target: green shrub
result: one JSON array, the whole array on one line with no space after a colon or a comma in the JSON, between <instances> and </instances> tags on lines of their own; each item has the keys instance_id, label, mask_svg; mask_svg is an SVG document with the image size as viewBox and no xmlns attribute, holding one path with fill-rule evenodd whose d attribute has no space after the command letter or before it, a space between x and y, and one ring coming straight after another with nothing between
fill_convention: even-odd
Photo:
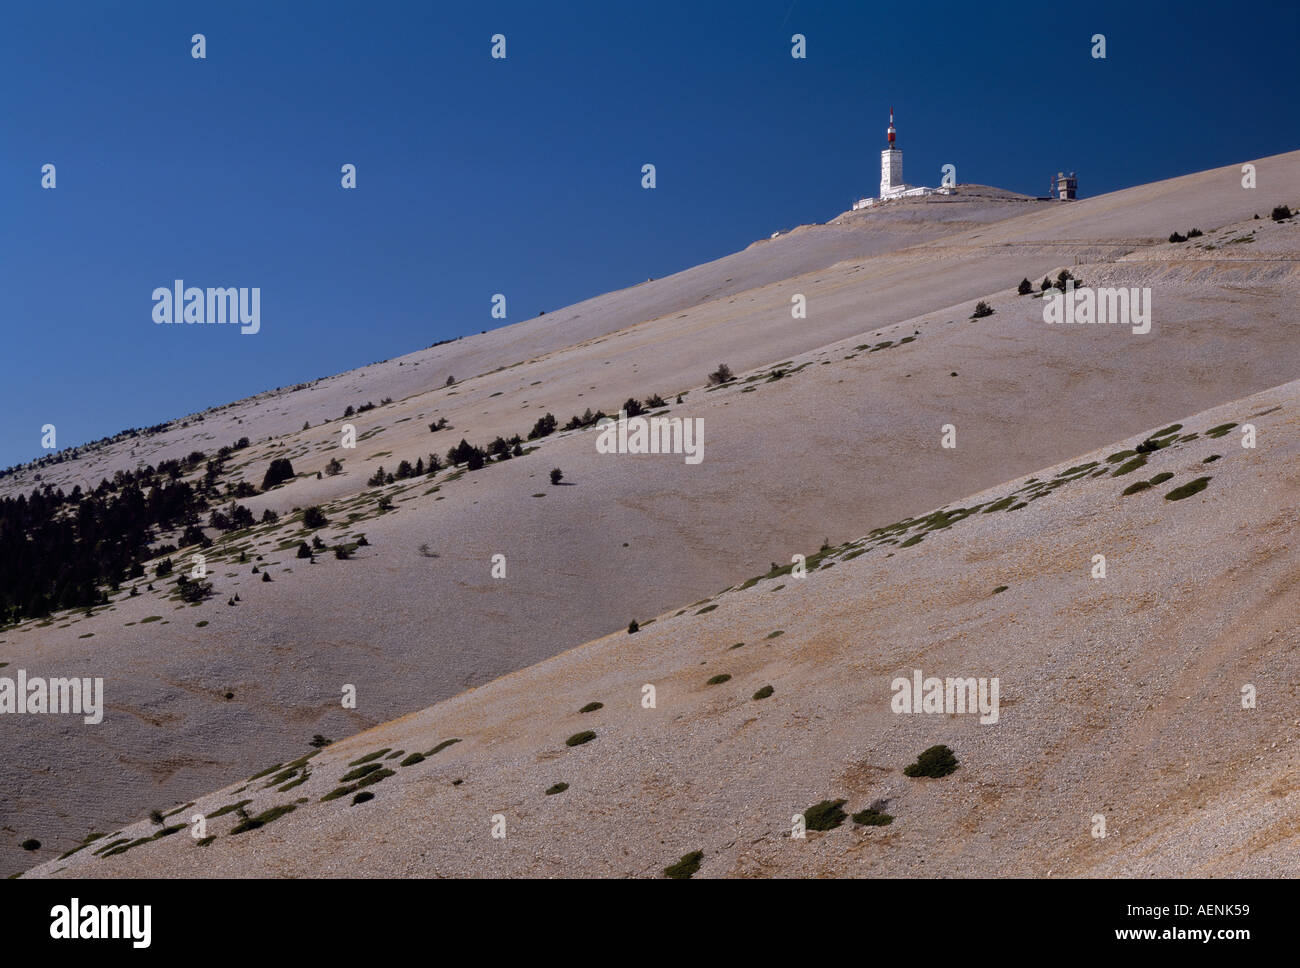
<instances>
[{"instance_id":1,"label":"green shrub","mask_svg":"<svg viewBox=\"0 0 1300 968\"><path fill-rule=\"evenodd\" d=\"M41 841L34 839L27 839L20 845L23 850L30 851L35 851L41 849Z\"/></svg>"},{"instance_id":2,"label":"green shrub","mask_svg":"<svg viewBox=\"0 0 1300 968\"><path fill-rule=\"evenodd\" d=\"M1024 278L1019 285L1018 290L1018 295L1024 295L1032 293L1033 289L1032 283L1026 278Z\"/></svg>"},{"instance_id":3,"label":"green shrub","mask_svg":"<svg viewBox=\"0 0 1300 968\"><path fill-rule=\"evenodd\" d=\"M596 711L604 707L602 703L594 701L583 706L579 711L581 713L587 713Z\"/></svg>"},{"instance_id":4,"label":"green shrub","mask_svg":"<svg viewBox=\"0 0 1300 968\"><path fill-rule=\"evenodd\" d=\"M993 594L999 594L1007 590L1008 590L1009 586L1003 585L999 585L993 590Z\"/></svg>"},{"instance_id":5,"label":"green shrub","mask_svg":"<svg viewBox=\"0 0 1300 968\"><path fill-rule=\"evenodd\" d=\"M766 685L753 694L752 699L757 700L761 700L769 697L774 694L774 688L770 685Z\"/></svg>"},{"instance_id":6,"label":"green shrub","mask_svg":"<svg viewBox=\"0 0 1300 968\"><path fill-rule=\"evenodd\" d=\"M304 510L302 519L304 527L312 529L323 527L328 524L328 520L319 506L310 506Z\"/></svg>"},{"instance_id":7,"label":"green shrub","mask_svg":"<svg viewBox=\"0 0 1300 968\"><path fill-rule=\"evenodd\" d=\"M422 753L416 752L409 755L400 761L400 766L405 767L412 766L424 761L426 757Z\"/></svg>"},{"instance_id":8,"label":"green shrub","mask_svg":"<svg viewBox=\"0 0 1300 968\"><path fill-rule=\"evenodd\" d=\"M426 758L432 756L446 748L462 741L458 738L452 738L441 742L429 751L423 754Z\"/></svg>"},{"instance_id":9,"label":"green shrub","mask_svg":"<svg viewBox=\"0 0 1300 968\"><path fill-rule=\"evenodd\" d=\"M938 778L946 776L955 771L959 765L952 750L945 745L937 745L929 748L919 755L916 762L905 767L904 774L910 777L929 777Z\"/></svg>"},{"instance_id":10,"label":"green shrub","mask_svg":"<svg viewBox=\"0 0 1300 968\"><path fill-rule=\"evenodd\" d=\"M690 879L699 869L704 852L696 850L682 856L679 861L665 868L664 873L667 878L674 879Z\"/></svg>"},{"instance_id":11,"label":"green shrub","mask_svg":"<svg viewBox=\"0 0 1300 968\"><path fill-rule=\"evenodd\" d=\"M369 791L357 792L353 798L352 803L354 805L369 801L375 797L374 793Z\"/></svg>"},{"instance_id":12,"label":"green shrub","mask_svg":"<svg viewBox=\"0 0 1300 968\"><path fill-rule=\"evenodd\" d=\"M806 809L803 813L806 829L816 831L828 831L839 827L848 816L841 808L846 801L840 798L839 800L824 800Z\"/></svg>"},{"instance_id":13,"label":"green shrub","mask_svg":"<svg viewBox=\"0 0 1300 968\"><path fill-rule=\"evenodd\" d=\"M563 792L569 788L569 784L565 782L561 782L552 786L545 791L545 795L555 795Z\"/></svg>"},{"instance_id":14,"label":"green shrub","mask_svg":"<svg viewBox=\"0 0 1300 968\"><path fill-rule=\"evenodd\" d=\"M994 314L995 310L983 301L979 301L976 306L970 318L972 319L983 318Z\"/></svg>"},{"instance_id":15,"label":"green shrub","mask_svg":"<svg viewBox=\"0 0 1300 968\"><path fill-rule=\"evenodd\" d=\"M722 684L730 680L731 678L730 674L724 674L726 673L716 675L707 680L707 685L715 685Z\"/></svg>"},{"instance_id":16,"label":"green shrub","mask_svg":"<svg viewBox=\"0 0 1300 968\"><path fill-rule=\"evenodd\" d=\"M262 490L266 491L286 481L293 479L296 475L288 458L277 458L272 461L265 474L262 484Z\"/></svg>"},{"instance_id":17,"label":"green shrub","mask_svg":"<svg viewBox=\"0 0 1300 968\"><path fill-rule=\"evenodd\" d=\"M1169 472L1162 472L1153 476L1148 483L1153 486L1156 486L1163 483L1168 480L1173 478L1173 474Z\"/></svg>"},{"instance_id":18,"label":"green shrub","mask_svg":"<svg viewBox=\"0 0 1300 968\"><path fill-rule=\"evenodd\" d=\"M1127 496L1144 491L1153 487L1148 481L1139 481L1129 486L1122 491L1122 496Z\"/></svg>"},{"instance_id":19,"label":"green shrub","mask_svg":"<svg viewBox=\"0 0 1300 968\"><path fill-rule=\"evenodd\" d=\"M565 746L573 747L587 743L596 737L596 733L590 730L586 730L574 734L565 741Z\"/></svg>"},{"instance_id":20,"label":"green shrub","mask_svg":"<svg viewBox=\"0 0 1300 968\"><path fill-rule=\"evenodd\" d=\"M852 815L853 821L857 824L865 826L883 826L891 824L895 820L893 816L878 808L874 803L873 806Z\"/></svg>"}]
</instances>

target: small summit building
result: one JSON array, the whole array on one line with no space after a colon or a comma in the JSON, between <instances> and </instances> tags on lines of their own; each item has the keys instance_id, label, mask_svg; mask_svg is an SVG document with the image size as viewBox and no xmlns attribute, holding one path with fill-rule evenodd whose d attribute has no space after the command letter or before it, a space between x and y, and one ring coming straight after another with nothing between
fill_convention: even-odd
<instances>
[{"instance_id":1,"label":"small summit building","mask_svg":"<svg viewBox=\"0 0 1300 968\"><path fill-rule=\"evenodd\" d=\"M933 194L949 194L949 189L937 189L907 185L903 180L902 159L902 150L896 146L896 129L894 124L893 111L891 106L889 125L887 131L887 147L881 153L881 166L880 193L878 198L865 198L854 203L853 211L871 206L879 202L898 198L923 196Z\"/></svg>"}]
</instances>

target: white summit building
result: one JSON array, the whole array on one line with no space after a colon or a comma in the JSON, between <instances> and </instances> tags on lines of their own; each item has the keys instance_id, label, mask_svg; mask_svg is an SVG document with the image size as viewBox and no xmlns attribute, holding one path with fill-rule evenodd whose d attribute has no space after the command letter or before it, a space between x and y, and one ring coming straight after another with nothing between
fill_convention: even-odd
<instances>
[{"instance_id":1,"label":"white summit building","mask_svg":"<svg viewBox=\"0 0 1300 968\"><path fill-rule=\"evenodd\" d=\"M864 198L854 203L853 211L868 207L878 202L899 198L922 196L932 194L950 194L949 190L910 186L903 181L902 170L902 151L895 146L896 133L891 106L890 113L890 121L887 133L887 148L881 151L881 170L880 193L879 198Z\"/></svg>"}]
</instances>

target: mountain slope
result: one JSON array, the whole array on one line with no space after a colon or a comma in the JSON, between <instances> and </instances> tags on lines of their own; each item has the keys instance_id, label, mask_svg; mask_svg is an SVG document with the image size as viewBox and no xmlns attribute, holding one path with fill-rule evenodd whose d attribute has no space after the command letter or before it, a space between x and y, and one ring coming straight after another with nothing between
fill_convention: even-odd
<instances>
[{"instance_id":1,"label":"mountain slope","mask_svg":"<svg viewBox=\"0 0 1300 968\"><path fill-rule=\"evenodd\" d=\"M951 501L1115 439L1296 378L1300 357L1289 306L1296 300L1297 225L1249 218L1259 201L1220 170L1179 179L1183 193L1152 185L972 227L981 218L1031 203L973 195L908 201L836 220L859 223L858 252L880 224L930 239L900 248L898 234L873 253L785 279L785 254L844 225L804 229L750 248L757 287L727 295L738 262L696 273L684 311L647 318L646 286L600 298L602 310L561 313L207 413L201 422L121 443L42 471L46 481L91 484L114 469L252 438L225 480L258 483L273 457L291 456L299 479L241 503L285 514L283 525L231 535L213 552L215 599L191 610L146 589L90 616L65 616L0 632L0 660L35 674L105 676L110 712L92 731L51 719L15 721L4 743L3 860L13 869L32 860L17 844L34 836L57 853L90 828L111 828L153 807L168 807L298 749L314 733L344 737L767 570L769 564ZM705 459L599 455L588 431L548 436L537 453L470 474L367 488L375 468L446 451L463 436L476 443L528 430L547 411L567 416L660 392L674 415L705 420ZM1013 295L1015 283L1067 266L1088 283L1151 285L1156 309L1151 333L1045 326L1039 300ZM330 543L368 537L354 559L305 565L290 556L304 533L293 510L320 503L333 523L319 534ZM338 449L344 407L392 395L396 402L351 418L362 440L353 452ZM1159 225L1185 230L1194 215L1209 236L1177 246L1144 235ZM724 389L705 389L705 374L725 359L741 378ZM1300 167L1300 152L1256 163L1273 180ZM808 319L790 317L792 294L808 296ZM344 459L344 474L314 479L332 457ZM993 317L968 319L980 297L997 309ZM357 709L340 707L342 686L357 686ZM550 487L546 474L558 465L573 486ZM957 449L940 447L941 427L956 426ZM507 578L490 576L494 554L507 556ZM674 282L657 280L654 299L671 300ZM427 423L444 416L455 429L430 434ZM828 261L840 250L818 249L806 264ZM377 513L380 496L392 498L396 511ZM29 470L7 486L33 486ZM442 387L453 363L460 383ZM1216 225L1203 215L1246 219Z\"/></svg>"},{"instance_id":2,"label":"mountain slope","mask_svg":"<svg viewBox=\"0 0 1300 968\"><path fill-rule=\"evenodd\" d=\"M920 516L839 546L811 565L807 578L776 575L659 619L635 635L614 634L329 747L305 762L308 779L277 793L262 779L204 796L170 823L244 800L254 818L283 803L297 809L259 829L233 834L238 816L212 819L202 848L182 833L101 859L90 848L32 873L92 876L655 875L686 852L703 850L702 876L1068 875L1079 876L1295 876L1300 808L1295 695L1300 651L1292 620L1300 601L1300 565L1292 548L1300 501L1300 387L1299 380L1149 431L1167 445L1148 455L1146 466L1123 472L1146 433L972 496L942 517ZM972 714L903 715L891 710L892 680L916 669L937 677L997 677L1001 685L999 719L985 726ZM844 826L791 840L791 817L829 797L856 812L875 802L896 819L884 827ZM953 748L961 767L943 779L909 779L901 769L922 750L940 742ZM367 759L394 773L323 803ZM156 828L146 821L97 842L104 845L149 837ZM1245 422L1257 429L1257 448L1240 446ZM1132 483L1163 475L1157 486L1124 495ZM656 687L656 708L641 704L646 684ZM565 738L594 731L591 741L567 748ZM497 815L505 818L506 839L491 836ZM1106 555L1106 576L1095 577L1095 554ZM1254 688L1258 703L1243 709L1245 686ZM1094 837L1097 814L1106 817L1106 837ZM1205 489L1172 500L1204 477ZM300 771L273 780L294 785Z\"/></svg>"}]
</instances>

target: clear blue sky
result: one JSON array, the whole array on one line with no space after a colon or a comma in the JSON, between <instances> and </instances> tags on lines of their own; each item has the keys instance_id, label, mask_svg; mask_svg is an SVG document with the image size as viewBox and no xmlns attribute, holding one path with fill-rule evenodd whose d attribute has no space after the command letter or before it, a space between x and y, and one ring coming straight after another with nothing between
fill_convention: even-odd
<instances>
[{"instance_id":1,"label":"clear blue sky","mask_svg":"<svg viewBox=\"0 0 1300 968\"><path fill-rule=\"evenodd\" d=\"M40 456L40 425L56 424L61 448L413 350L439 340L492 327L490 295L506 293L510 322L724 255L776 230L832 217L876 190L888 106L895 105L908 181L935 185L942 164L956 164L958 179L1042 195L1056 169L1077 169L1084 196L1300 147L1294 48L1300 25L1295 3L903 4L888 33L872 17L882 4L809 0L537 2L48 2L0 7L0 283L3 331L0 468ZM260 286L262 331L251 337L223 327L155 327L150 293L179 277L194 286ZM358 189L340 188L342 164L358 165ZM792 33L807 35L807 59L790 58ZM490 59L490 37L507 35L507 59ZM657 165L658 188L642 190L640 166ZM57 189L40 189L43 164L57 165ZM190 36L206 34L207 59L190 57ZM1090 37L1106 34L1107 59L1092 59Z\"/></svg>"}]
</instances>

